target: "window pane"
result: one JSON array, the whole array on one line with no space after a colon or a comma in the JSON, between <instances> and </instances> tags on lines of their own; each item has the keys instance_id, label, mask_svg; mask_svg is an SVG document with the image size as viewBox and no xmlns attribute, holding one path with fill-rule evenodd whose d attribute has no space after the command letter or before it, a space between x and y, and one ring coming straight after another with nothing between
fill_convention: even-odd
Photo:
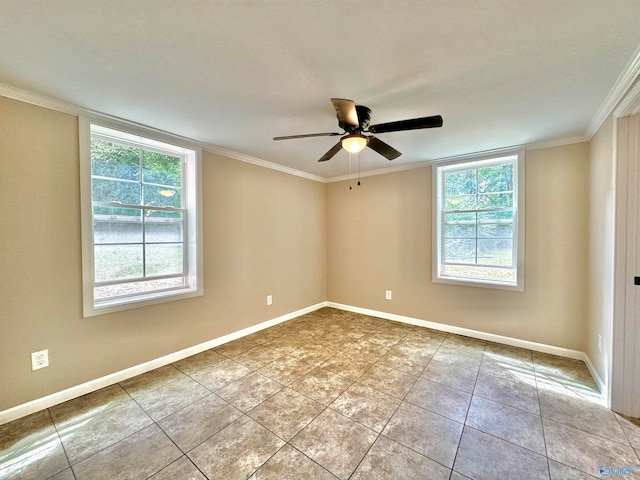
<instances>
[{"instance_id":1,"label":"window pane","mask_svg":"<svg viewBox=\"0 0 640 480\"><path fill-rule=\"evenodd\" d=\"M146 246L146 276L154 276L178 274L183 274L183 245L181 244L152 244Z\"/></svg>"},{"instance_id":2,"label":"window pane","mask_svg":"<svg viewBox=\"0 0 640 480\"><path fill-rule=\"evenodd\" d=\"M143 150L143 181L146 183L153 183L162 185L179 187L181 184L181 158L175 157L155 152Z\"/></svg>"},{"instance_id":3,"label":"window pane","mask_svg":"<svg viewBox=\"0 0 640 480\"><path fill-rule=\"evenodd\" d=\"M445 173L444 178L445 185L444 192L446 197L450 197L464 195L474 195L477 193L476 178L476 172L474 168L469 170L458 171Z\"/></svg>"},{"instance_id":4,"label":"window pane","mask_svg":"<svg viewBox=\"0 0 640 480\"><path fill-rule=\"evenodd\" d=\"M506 221L508 223L480 223L478 226L478 238L507 238L511 239L513 236L513 227L512 222Z\"/></svg>"},{"instance_id":5,"label":"window pane","mask_svg":"<svg viewBox=\"0 0 640 480\"><path fill-rule=\"evenodd\" d=\"M459 224L445 224L445 238L464 238L471 239L475 238L476 234L476 229L475 223L471 225Z\"/></svg>"},{"instance_id":6,"label":"window pane","mask_svg":"<svg viewBox=\"0 0 640 480\"><path fill-rule=\"evenodd\" d=\"M476 243L475 239L444 239L444 261L450 263L475 263L475 255Z\"/></svg>"},{"instance_id":7,"label":"window pane","mask_svg":"<svg viewBox=\"0 0 640 480\"><path fill-rule=\"evenodd\" d=\"M144 205L149 206L166 206L180 208L181 206L181 192L179 188L174 188L152 185L147 185L143 185L144 201Z\"/></svg>"},{"instance_id":8,"label":"window pane","mask_svg":"<svg viewBox=\"0 0 640 480\"><path fill-rule=\"evenodd\" d=\"M97 176L110 177L119 179L136 180L140 181L140 148L128 146L102 140L97 138L92 138L91 143L91 151L92 175Z\"/></svg>"},{"instance_id":9,"label":"window pane","mask_svg":"<svg viewBox=\"0 0 640 480\"><path fill-rule=\"evenodd\" d=\"M183 216L182 212L166 212L145 210L145 242L183 242Z\"/></svg>"},{"instance_id":10,"label":"window pane","mask_svg":"<svg viewBox=\"0 0 640 480\"><path fill-rule=\"evenodd\" d=\"M464 195L466 196L448 197L445 198L445 211L466 210L475 210L477 207L477 195Z\"/></svg>"},{"instance_id":11,"label":"window pane","mask_svg":"<svg viewBox=\"0 0 640 480\"><path fill-rule=\"evenodd\" d=\"M477 214L474 212L466 212L464 213L447 213L444 215L446 223L459 222L463 222L468 221L475 222L476 216Z\"/></svg>"},{"instance_id":12,"label":"window pane","mask_svg":"<svg viewBox=\"0 0 640 480\"><path fill-rule=\"evenodd\" d=\"M478 196L478 209L498 208L503 207L511 208L513 205L513 194L509 193L505 194L484 194Z\"/></svg>"},{"instance_id":13,"label":"window pane","mask_svg":"<svg viewBox=\"0 0 640 480\"><path fill-rule=\"evenodd\" d=\"M478 220L480 224L487 221L500 220L506 220L513 221L513 209L507 209L503 210L491 212L478 212Z\"/></svg>"},{"instance_id":14,"label":"window pane","mask_svg":"<svg viewBox=\"0 0 640 480\"><path fill-rule=\"evenodd\" d=\"M93 224L94 244L117 243L141 243L143 240L142 211L138 209L123 209L100 207L94 207L94 220ZM95 211L101 209L101 214Z\"/></svg>"},{"instance_id":15,"label":"window pane","mask_svg":"<svg viewBox=\"0 0 640 480\"><path fill-rule=\"evenodd\" d=\"M465 213L457 214L454 213L445 215L445 238L475 238L476 234L476 230L475 213Z\"/></svg>"},{"instance_id":16,"label":"window pane","mask_svg":"<svg viewBox=\"0 0 640 480\"><path fill-rule=\"evenodd\" d=\"M92 179L92 197L93 201L102 202L119 202L125 204L139 205L141 201L140 194L140 183L113 180L97 179Z\"/></svg>"},{"instance_id":17,"label":"window pane","mask_svg":"<svg viewBox=\"0 0 640 480\"><path fill-rule=\"evenodd\" d=\"M143 276L143 249L142 245L94 245L95 272L95 281L100 282L138 278Z\"/></svg>"},{"instance_id":18,"label":"window pane","mask_svg":"<svg viewBox=\"0 0 640 480\"><path fill-rule=\"evenodd\" d=\"M478 239L478 264L485 265L511 267L513 259L512 244L512 240L508 239Z\"/></svg>"},{"instance_id":19,"label":"window pane","mask_svg":"<svg viewBox=\"0 0 640 480\"><path fill-rule=\"evenodd\" d=\"M513 190L513 165L501 165L503 166L484 167L478 169L478 193L501 192L509 192Z\"/></svg>"}]
</instances>

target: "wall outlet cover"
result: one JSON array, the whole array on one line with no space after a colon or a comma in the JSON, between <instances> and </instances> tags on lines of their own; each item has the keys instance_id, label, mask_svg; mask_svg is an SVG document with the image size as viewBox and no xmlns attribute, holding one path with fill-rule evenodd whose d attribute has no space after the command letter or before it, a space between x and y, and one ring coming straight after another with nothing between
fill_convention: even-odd
<instances>
[{"instance_id":1,"label":"wall outlet cover","mask_svg":"<svg viewBox=\"0 0 640 480\"><path fill-rule=\"evenodd\" d=\"M32 370L35 370L47 367L49 365L48 354L48 350L47 349L31 353L32 366Z\"/></svg>"}]
</instances>

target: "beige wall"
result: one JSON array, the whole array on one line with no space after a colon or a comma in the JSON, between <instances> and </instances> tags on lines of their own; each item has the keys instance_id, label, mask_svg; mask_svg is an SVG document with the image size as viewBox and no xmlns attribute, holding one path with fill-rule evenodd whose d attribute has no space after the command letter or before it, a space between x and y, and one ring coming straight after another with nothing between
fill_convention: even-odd
<instances>
[{"instance_id":1,"label":"beige wall","mask_svg":"<svg viewBox=\"0 0 640 480\"><path fill-rule=\"evenodd\" d=\"M589 208L590 215L589 282L589 310L586 352L602 380L608 385L608 366L611 356L611 327L613 320L613 279L615 212L615 173L614 118L610 116L591 139L589 154L590 159ZM598 347L598 336L602 334L602 351Z\"/></svg>"},{"instance_id":2,"label":"beige wall","mask_svg":"<svg viewBox=\"0 0 640 480\"><path fill-rule=\"evenodd\" d=\"M78 127L77 117L0 97L0 366L0 411L180 350L326 300L325 253L325 185L204 152L203 162L204 258L204 296L196 298L89 318L82 318ZM33 372L30 367L30 352L49 348L50 367ZM273 294L274 305L266 307L267 294Z\"/></svg>"},{"instance_id":3,"label":"beige wall","mask_svg":"<svg viewBox=\"0 0 640 480\"><path fill-rule=\"evenodd\" d=\"M431 167L363 178L362 185L350 191L346 181L327 185L327 300L334 302L402 315L581 351L585 350L587 321L588 225L589 178L588 143L526 151L526 242L525 293L519 292L431 283L431 254ZM385 290L393 290L393 300L385 301Z\"/></svg>"}]
</instances>

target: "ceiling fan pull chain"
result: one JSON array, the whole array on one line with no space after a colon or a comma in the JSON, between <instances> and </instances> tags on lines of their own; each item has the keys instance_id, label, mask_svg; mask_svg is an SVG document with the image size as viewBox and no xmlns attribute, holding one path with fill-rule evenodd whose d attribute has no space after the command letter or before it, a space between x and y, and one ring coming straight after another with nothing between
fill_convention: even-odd
<instances>
[{"instance_id":1,"label":"ceiling fan pull chain","mask_svg":"<svg viewBox=\"0 0 640 480\"><path fill-rule=\"evenodd\" d=\"M360 186L361 184L360 180L359 165L359 157L360 153L357 153L356 159L357 173L357 186Z\"/></svg>"},{"instance_id":2,"label":"ceiling fan pull chain","mask_svg":"<svg viewBox=\"0 0 640 480\"><path fill-rule=\"evenodd\" d=\"M349 179L350 183L349 186L349 190L352 190L351 181L352 183L352 153L350 152L348 152L349 160Z\"/></svg>"}]
</instances>

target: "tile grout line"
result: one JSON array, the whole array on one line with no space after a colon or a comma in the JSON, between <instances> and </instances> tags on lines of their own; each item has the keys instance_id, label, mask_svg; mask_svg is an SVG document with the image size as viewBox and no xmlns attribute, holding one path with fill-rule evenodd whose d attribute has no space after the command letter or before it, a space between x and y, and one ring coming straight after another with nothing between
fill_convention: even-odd
<instances>
[{"instance_id":1,"label":"tile grout line","mask_svg":"<svg viewBox=\"0 0 640 480\"><path fill-rule=\"evenodd\" d=\"M602 435L584 429L549 417L542 414L542 408L540 416L542 420L547 420L572 429L577 430L582 432L611 442L619 445L623 445L628 446L633 449L633 447L627 437L619 422L618 423L628 443L624 443ZM601 407L610 412L615 416L615 412L605 407ZM591 403L586 400L582 398L579 400L589 403Z\"/></svg>"},{"instance_id":2,"label":"tile grout line","mask_svg":"<svg viewBox=\"0 0 640 480\"><path fill-rule=\"evenodd\" d=\"M483 356L481 357L481 361L478 367L478 371L476 375L471 396L463 424L462 432L461 433L456 450L451 468L450 479L453 474L456 461L460 450L460 446L462 442L462 438L464 434L465 429L467 426L467 420L469 412L473 399L476 386L478 381L480 369L484 358L484 353L486 350L486 341L483 350Z\"/></svg>"},{"instance_id":3,"label":"tile grout line","mask_svg":"<svg viewBox=\"0 0 640 480\"><path fill-rule=\"evenodd\" d=\"M137 434L143 430L157 423L148 415L146 411L139 406L136 401L136 405L138 405L146 416L151 420L151 423L145 426L114 442L101 448L90 455L79 460L72 465L72 468L77 465L91 458L108 449L129 438Z\"/></svg>"},{"instance_id":4,"label":"tile grout line","mask_svg":"<svg viewBox=\"0 0 640 480\"><path fill-rule=\"evenodd\" d=\"M543 431L543 439L545 442L545 453L544 455L536 451L524 446L520 445L498 436L467 424L465 418L465 422L464 426L478 431L484 434L505 442L533 453L544 457L548 459L546 447L546 439ZM537 415L527 411L484 397L477 395L474 393L471 397L475 396L503 405L516 409L526 414L535 416L540 417L541 424L543 428L542 415ZM539 398L536 385L536 391L539 402Z\"/></svg>"},{"instance_id":5,"label":"tile grout line","mask_svg":"<svg viewBox=\"0 0 640 480\"><path fill-rule=\"evenodd\" d=\"M612 410L612 413L624 435L630 447L635 451L634 445L632 443L624 428L623 428L619 418L619 414L618 414ZM640 455L639 457L637 453L636 454L639 458L640 460Z\"/></svg>"},{"instance_id":6,"label":"tile grout line","mask_svg":"<svg viewBox=\"0 0 640 480\"><path fill-rule=\"evenodd\" d=\"M540 398L540 394L537 375L535 373L535 360L532 354L532 360L534 368L534 380L536 387L536 394L538 401L538 405L540 413L540 421L544 444L546 461L547 465L547 470L550 480L551 478L551 471L550 464L551 458L550 460L547 444L547 440L544 427L543 416L542 404Z\"/></svg>"},{"instance_id":7,"label":"tile grout line","mask_svg":"<svg viewBox=\"0 0 640 480\"><path fill-rule=\"evenodd\" d=\"M74 471L65 446L57 426L52 416L50 408L46 408L47 412L55 431L66 458L68 465L68 467L70 470L74 479L76 478ZM53 476L58 474L65 470L65 468L59 472L56 472Z\"/></svg>"},{"instance_id":8,"label":"tile grout line","mask_svg":"<svg viewBox=\"0 0 640 480\"><path fill-rule=\"evenodd\" d=\"M346 391L358 381L358 379L365 375L369 371L375 367L380 361L388 352L387 352L376 360L371 366L362 373L354 380L348 378L340 375L343 378L350 380L352 383L346 388L330 403L312 420L302 429L298 433L298 434L308 427L308 425L312 423L317 417L323 413L328 409L344 417L349 420L362 426L376 433L377 435L375 439L368 448L367 450L354 469L349 475L349 478L351 478L358 468L371 449L378 439L382 434L382 432L386 426L386 425L390 419L395 413L399 407L402 402L402 400L394 412L390 417L382 428L380 432L376 432L368 426L363 424L356 420L344 415L343 413L338 411L330 406ZM375 332L376 330L380 330L381 326L371 330L367 333L358 338L357 341L361 340L363 338L369 334ZM328 358L332 358L336 355L342 352L345 349L343 348L330 357ZM410 331L413 331L415 329L411 329L401 338L405 338L408 335ZM412 385L417 381L417 377ZM389 347L388 351L389 350L394 347ZM315 368L323 368L319 366ZM395 346L398 342L394 343ZM333 476L333 472L328 472L331 473ZM356 343L355 341L351 343ZM405 371L401 373L406 373ZM377 391L380 393L385 393L381 392ZM368 385L362 384L366 386ZM296 447L292 445L294 448ZM373 387L368 387L371 388ZM406 393L405 396L406 398Z\"/></svg>"},{"instance_id":9,"label":"tile grout line","mask_svg":"<svg viewBox=\"0 0 640 480\"><path fill-rule=\"evenodd\" d=\"M151 417L148 413L126 389L120 385L120 386L148 417L152 420L152 424L144 427L136 432L133 433L125 438L128 438L136 434L154 424L162 433L182 454L182 456L186 456L186 455L175 442L164 430L157 422L156 420ZM167 467L181 458L180 456L172 462L162 467L158 470L147 477L147 479L158 473ZM123 439L116 442L116 444L123 440ZM150 390L151 392L158 388ZM186 378L190 378L188 374ZM175 368L179 371L175 366Z\"/></svg>"},{"instance_id":10,"label":"tile grout line","mask_svg":"<svg viewBox=\"0 0 640 480\"><path fill-rule=\"evenodd\" d=\"M310 457L304 452L300 450L290 443L286 441L285 445L289 445L290 447L294 449L312 462L317 465L324 470L337 479L339 479L339 477L330 471L325 467Z\"/></svg>"},{"instance_id":11,"label":"tile grout line","mask_svg":"<svg viewBox=\"0 0 640 480\"><path fill-rule=\"evenodd\" d=\"M282 438L268 427L262 424L259 420L255 419L249 415L250 412L268 400L268 398L264 400L247 412L245 415L260 425L272 434L283 441L285 442L278 450L252 472L251 475L253 475L287 445L299 452L315 464L333 476L335 476L333 473L298 449L294 445L289 442L305 429L316 419L329 408L330 404L326 406L305 394L290 387L296 381L304 376L303 374L288 385L282 384L283 388L269 397L269 399L281 392L286 388L288 388L300 395L324 407L300 429L291 439L287 440ZM326 360L317 365L312 364L300 359L295 359L313 367L308 373L318 368L322 368L321 366ZM352 383L337 396L339 396L356 382L348 378ZM328 358L332 358L343 350L340 350ZM273 361L263 365L265 366L273 362ZM327 370L325 370L330 373L334 373ZM341 378L347 378L342 376L341 376Z\"/></svg>"},{"instance_id":12,"label":"tile grout line","mask_svg":"<svg viewBox=\"0 0 640 480\"><path fill-rule=\"evenodd\" d=\"M68 459L71 468L73 472L75 478L75 472L73 467L91 458L107 449L112 447L122 441L136 434L152 425L156 423L150 416L126 390L118 383L117 385L121 387L126 394L142 411L149 419L151 423L142 427L134 432L132 432L128 435L116 441L97 450L92 454L82 458L73 463ZM106 410L110 410L117 407L119 405L115 405ZM56 432L58 432L58 428L54 420L54 425L56 429ZM50 409L47 409L50 415L51 415ZM62 444L64 449L64 444L60 438ZM65 455L67 455L65 448ZM61 435L58 433L59 437Z\"/></svg>"},{"instance_id":13,"label":"tile grout line","mask_svg":"<svg viewBox=\"0 0 640 480\"><path fill-rule=\"evenodd\" d=\"M367 450L365 454L360 460L351 474L349 478L351 478L356 471L357 471L359 467L367 456L371 449L376 443L381 436L383 436L383 433L387 426L391 420L395 415L411 390L413 388L420 378L420 376L424 371L428 365L431 361L435 352L434 353L430 358L426 365L423 368L421 372L416 378L414 381L411 386L400 401L400 402L393 412L389 417L378 433L377 437L376 438L372 443ZM422 457L429 459L429 460L439 464L448 469L450 469L449 468L437 461L417 451L412 448L405 445L391 438L384 435L385 437L414 452ZM375 364L374 362L374 366L378 364L382 357L383 359L384 357L383 355ZM414 332L415 328L410 330ZM384 392L379 392L378 390L375 390L382 394ZM394 346L397 345L398 341ZM404 337L408 336L408 332L406 336ZM387 368L391 368L393 367L389 367ZM436 412L432 412L430 413L434 413ZM405 373L407 372L402 372Z\"/></svg>"},{"instance_id":14,"label":"tile grout line","mask_svg":"<svg viewBox=\"0 0 640 480\"><path fill-rule=\"evenodd\" d=\"M246 414L250 418L255 421L271 433L285 442L283 446L278 449L273 455L251 473L254 474L281 450L286 445L290 446L310 460L315 464L316 464L333 476L335 476L333 473L323 466L298 449L292 444L290 442L301 432L305 429L316 419L329 408L331 404L335 399L330 403L328 405L324 405L316 400L310 397L304 393L298 391L290 387L297 379L288 385L284 385L283 389L280 390L271 396L274 396L285 388L289 388L293 391L302 396L318 404L323 406L322 410L310 420L289 440L285 440L278 436L277 434L257 420L252 418L248 415L251 411L261 405L265 400L257 405ZM317 365L312 364L305 361L306 360L296 359L313 367L308 373L318 368L325 369L320 366L325 363L328 359L332 358L343 350L338 350L337 352L326 359ZM351 381L352 383L339 394L337 398L349 388L356 383L356 380L348 379L346 377L339 375L340 377ZM329 372L335 374L335 373L328 370L325 371ZM331 408L331 410L335 412L335 410ZM303 375L298 378L301 378L305 375ZM339 412L336 412L337 413L343 415Z\"/></svg>"},{"instance_id":15,"label":"tile grout line","mask_svg":"<svg viewBox=\"0 0 640 480\"><path fill-rule=\"evenodd\" d=\"M349 476L350 479L353 476L360 466L371 450L373 446L377 443L378 439L383 435L383 432L388 424L396 413L402 404L402 403L415 383L416 383L419 377L416 378L407 392L400 401L398 405L380 430L380 432L376 432L377 434L375 439L368 448L365 453ZM375 362L371 368L367 370L367 372L376 366L384 356ZM378 392L381 393L383 392Z\"/></svg>"},{"instance_id":16,"label":"tile grout line","mask_svg":"<svg viewBox=\"0 0 640 480\"><path fill-rule=\"evenodd\" d=\"M157 420L161 420L169 416L177 413L193 405L210 395L214 395L215 396L239 412L241 415L228 424L221 428L213 434L186 452L182 450L156 420L152 419L146 411L126 389L120 385L121 387L129 396L149 417L152 421L162 432L176 447L182 454L182 456L152 474L149 478L166 468L173 463L183 457L187 458L190 463L206 478L209 478L191 459L187 454L208 440L246 414L238 409L221 397L208 387L199 382L190 375L183 372L180 372L209 391L209 395L202 397ZM223 361L222 359L220 362L216 362L203 366L201 370L209 366L214 365ZM175 365L171 364L179 371L180 371ZM247 375L245 375L236 380L239 380ZM221 354L220 355L228 359L229 358ZM156 388L149 391L157 390L157 388Z\"/></svg>"}]
</instances>

